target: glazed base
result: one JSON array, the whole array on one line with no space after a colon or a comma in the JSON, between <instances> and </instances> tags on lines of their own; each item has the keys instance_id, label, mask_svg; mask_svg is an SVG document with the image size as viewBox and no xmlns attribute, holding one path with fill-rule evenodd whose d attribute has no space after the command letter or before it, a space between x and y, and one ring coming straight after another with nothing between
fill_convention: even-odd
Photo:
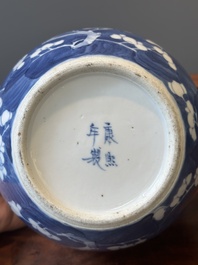
<instances>
[{"instance_id":1,"label":"glazed base","mask_svg":"<svg viewBox=\"0 0 198 265\"><path fill-rule=\"evenodd\" d=\"M131 63L118 59L101 56L83 58L72 62L63 64L52 70L29 92L20 107L15 121L16 129L13 133L20 136L13 144L14 148L13 154L15 166L21 182L33 197L36 203L48 213L55 216L65 222L70 222L75 225L85 227L108 228L135 221L143 216L156 206L170 191L177 177L183 157L183 155L178 156L179 145L183 132L180 116L172 100L161 83L144 70ZM22 151L22 161L18 154L19 146Z\"/></svg>"}]
</instances>

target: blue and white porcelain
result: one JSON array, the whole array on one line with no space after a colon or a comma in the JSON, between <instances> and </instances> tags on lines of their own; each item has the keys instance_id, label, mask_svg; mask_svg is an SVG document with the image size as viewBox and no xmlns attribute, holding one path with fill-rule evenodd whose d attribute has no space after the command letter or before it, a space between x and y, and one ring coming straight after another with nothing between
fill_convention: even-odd
<instances>
[{"instance_id":1,"label":"blue and white porcelain","mask_svg":"<svg viewBox=\"0 0 198 265\"><path fill-rule=\"evenodd\" d=\"M10 73L0 89L0 191L14 212L30 227L39 233L66 246L81 249L114 250L136 245L156 235L163 230L175 219L187 200L194 194L198 183L198 126L197 119L198 95L195 86L185 71L178 62L158 45L149 40L145 40L130 33L117 30L93 28L69 32L48 40L21 59Z\"/></svg>"}]
</instances>

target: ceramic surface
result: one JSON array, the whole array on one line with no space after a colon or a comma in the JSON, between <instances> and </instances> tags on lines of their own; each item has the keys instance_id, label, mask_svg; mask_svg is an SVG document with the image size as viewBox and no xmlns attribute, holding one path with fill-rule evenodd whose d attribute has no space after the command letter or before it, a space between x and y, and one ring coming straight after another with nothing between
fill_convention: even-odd
<instances>
[{"instance_id":1,"label":"ceramic surface","mask_svg":"<svg viewBox=\"0 0 198 265\"><path fill-rule=\"evenodd\" d=\"M0 105L0 191L8 202L15 213L32 228L47 237L68 246L83 249L113 250L136 245L154 236L167 227L175 218L181 210L186 199L195 192L198 181L198 168L197 111L198 101L197 90L188 75L175 59L168 54L159 46L152 42L122 31L96 28L69 32L50 39L22 58L10 73L1 88ZM26 141L37 156L41 151L39 141L34 142L32 135L47 121L32 118L36 106L41 106L39 110L43 116L49 115L48 104L52 107L57 96L59 103L64 105L64 91L60 88L68 85L71 89L70 97L78 103L82 98L78 89L82 85L89 88L84 93L93 97L98 96L99 88L104 87L104 95L103 104L91 101L91 109L94 114L101 113L101 105L109 113L109 106L112 102L106 97L112 95L105 92L112 86L116 86L116 97L123 97L122 86L126 88L126 95L123 102L118 101L112 116L103 116L94 120L85 119L86 108L87 104L83 105L84 113L82 113L82 105L70 109L73 118L67 118L71 124L63 128L66 134L68 126L78 122L75 113L84 121L80 129L80 137L75 139L76 147L83 140L85 148L71 150L80 150L80 154L77 164L73 162L73 158L70 151L65 153L68 163L72 168L67 172L74 174L73 168L77 168L84 173L84 183L90 183L89 172L100 179L109 172L110 179L108 184L101 184L102 189L109 187L105 190L112 193L103 205L101 201L106 194L100 191L100 200L96 200L92 185L84 189L86 193L81 198L73 194L81 192L82 181L77 189L78 177L73 184L69 177L65 180L61 177L61 185L69 183L73 190L69 188L63 193L63 189L55 184L59 181L49 177L34 182L34 178L25 180L25 174L32 174L28 170L23 173L23 168L28 168L20 160L19 149L21 133L19 129L27 127L27 122L33 119L31 130ZM127 106L125 100L129 97L131 89L135 91L134 95L139 95L135 99L140 106L145 102L151 114L155 113L155 121L152 115L147 117L155 126L160 128L156 137L151 129L151 137L147 139L145 144L151 141L150 151L146 153L144 161L133 175L137 175L137 185L133 188L134 178L121 194L121 203L118 191L122 188L124 181L115 183L113 179L115 172L126 172L128 160L122 161L123 157L122 153L127 150L128 158L132 153L130 142L125 141L130 132L122 131L115 117L119 116L121 106ZM152 159L157 161L153 165L162 165L167 170L170 163L174 168L173 172L168 172L167 175L159 174L159 182L154 177L160 169L154 167L153 172L148 168ZM46 98L46 87L56 86L55 98ZM68 199L72 209L83 207L83 217L76 216L74 212L79 213L81 209L70 212L66 206ZM51 141L54 127L50 125L45 125L49 133L49 139L44 147L44 152ZM133 118L145 116L148 112L142 109L137 113L137 107ZM148 172L149 187L143 188L144 178L144 171ZM125 114L126 119L130 120L129 113L133 112L130 103ZM88 85L99 79L94 91ZM137 137L137 142L143 141L148 133ZM147 102L149 90L154 101ZM120 203L120 215L113 217L118 211L116 207ZM54 199L48 194L53 193L53 186L56 191ZM124 205L137 199L137 204L130 203L128 208ZM57 80L65 77L63 86ZM130 83L130 73L133 69L132 75L134 82ZM132 172L134 167L131 163L128 171ZM67 71L71 72L68 79L69 86L67 82ZM163 99L163 95L168 103L163 105ZM96 180L94 185L100 187L100 183ZM60 211L56 209L55 200L58 200L57 204ZM145 191L147 202L142 198ZM152 94L155 86L160 88ZM73 138L68 135L68 144ZM135 209L130 216L130 209ZM145 126L150 127L144 119ZM131 122L130 131L134 129ZM42 153L38 161L42 161ZM175 163L171 160L171 156L175 159ZM66 71L61 76L61 70ZM70 108L71 102L66 102ZM26 121L24 125L20 127L24 120ZM102 137L100 145L98 138ZM117 86L120 81L121 89ZM159 159L164 156L164 161ZM45 169L48 173L52 170ZM131 181L129 176L126 181ZM119 119L123 121L123 115ZM140 118L136 118L138 124ZM139 192L142 196L139 200ZM82 70L88 68L92 70ZM124 146L123 133L125 140ZM171 133L169 137L169 128Z\"/></svg>"}]
</instances>

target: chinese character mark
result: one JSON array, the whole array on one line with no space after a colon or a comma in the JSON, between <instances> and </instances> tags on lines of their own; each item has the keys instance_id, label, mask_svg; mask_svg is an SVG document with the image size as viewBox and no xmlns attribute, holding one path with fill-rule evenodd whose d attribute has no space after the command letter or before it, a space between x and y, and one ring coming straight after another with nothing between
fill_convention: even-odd
<instances>
[{"instance_id":1,"label":"chinese character mark","mask_svg":"<svg viewBox=\"0 0 198 265\"><path fill-rule=\"evenodd\" d=\"M91 157L87 158L83 158L81 159L88 162L86 163L93 163L91 164L95 166L96 164L100 169L105 170L100 166L101 152L101 148L95 149L97 148L93 148L90 153L91 155Z\"/></svg>"},{"instance_id":2,"label":"chinese character mark","mask_svg":"<svg viewBox=\"0 0 198 265\"><path fill-rule=\"evenodd\" d=\"M105 154L105 158L106 162L105 166L109 167L110 166L118 166L116 163L115 156L110 153L112 152L109 152Z\"/></svg>"},{"instance_id":3,"label":"chinese character mark","mask_svg":"<svg viewBox=\"0 0 198 265\"><path fill-rule=\"evenodd\" d=\"M91 123L90 127L90 131L88 135L87 133L87 136L92 137L93 137L93 147L95 144L96 135L97 137L99 134L98 129L100 129L93 124L95 123Z\"/></svg>"},{"instance_id":4,"label":"chinese character mark","mask_svg":"<svg viewBox=\"0 0 198 265\"><path fill-rule=\"evenodd\" d=\"M109 123L111 122L106 122L104 127L105 131L104 143L106 144L107 143L111 144L113 142L117 144L119 143L114 139L114 136L111 124Z\"/></svg>"}]
</instances>

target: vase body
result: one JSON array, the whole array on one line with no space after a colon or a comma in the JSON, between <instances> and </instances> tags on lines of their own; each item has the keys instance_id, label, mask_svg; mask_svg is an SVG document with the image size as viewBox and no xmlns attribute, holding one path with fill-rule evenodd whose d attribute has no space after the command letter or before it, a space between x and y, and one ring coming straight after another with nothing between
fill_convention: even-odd
<instances>
[{"instance_id":1,"label":"vase body","mask_svg":"<svg viewBox=\"0 0 198 265\"><path fill-rule=\"evenodd\" d=\"M1 88L0 101L0 170L0 191L15 213L31 228L49 238L70 247L82 249L113 250L136 245L156 235L167 227L177 216L182 209L185 201L194 193L198 184L198 162L197 115L198 100L197 91L188 75L178 62L159 46L149 40L145 40L130 33L111 29L86 29L63 34L47 41L22 58L10 73Z\"/></svg>"}]
</instances>

